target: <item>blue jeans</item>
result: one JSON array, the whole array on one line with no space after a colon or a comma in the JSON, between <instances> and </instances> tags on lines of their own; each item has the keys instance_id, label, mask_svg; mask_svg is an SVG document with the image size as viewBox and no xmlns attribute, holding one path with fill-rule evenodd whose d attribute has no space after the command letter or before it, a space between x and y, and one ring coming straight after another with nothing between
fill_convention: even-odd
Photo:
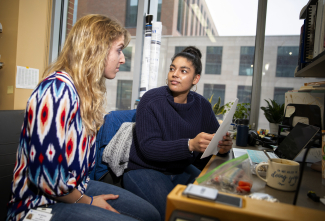
<instances>
[{"instance_id":1,"label":"blue jeans","mask_svg":"<svg viewBox=\"0 0 325 221\"><path fill-rule=\"evenodd\" d=\"M137 196L121 188L103 182L95 181L91 180L88 185L85 194L89 196L95 196L105 194L116 194L120 196L114 200L106 200L113 208L117 210L120 214L115 213L111 211L98 207L86 204L78 203L69 204L63 203L58 203L47 206L52 209L52 213L53 215L51 221L75 220L80 221L98 220L103 221L103 220L116 221L132 221L136 220L151 221L155 220L156 221L161 220L158 211L150 204L144 200Z\"/></svg>"},{"instance_id":2,"label":"blue jeans","mask_svg":"<svg viewBox=\"0 0 325 221\"><path fill-rule=\"evenodd\" d=\"M165 175L164 173L151 169L143 169L133 170L129 171L123 175L123 182L124 188L137 195L144 199L150 203L159 211L162 221L166 220L165 219L165 212L166 206L167 196L171 191L177 184L181 184L186 185L194 182L196 177L200 174L201 171L192 165L189 165L183 173L175 175Z\"/></svg>"}]
</instances>

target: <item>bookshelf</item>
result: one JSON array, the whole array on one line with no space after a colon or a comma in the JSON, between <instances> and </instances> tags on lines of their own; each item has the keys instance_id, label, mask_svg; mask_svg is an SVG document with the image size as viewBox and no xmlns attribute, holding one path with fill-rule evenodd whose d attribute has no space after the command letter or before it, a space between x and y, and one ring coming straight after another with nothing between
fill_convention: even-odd
<instances>
[{"instance_id":1,"label":"bookshelf","mask_svg":"<svg viewBox=\"0 0 325 221\"><path fill-rule=\"evenodd\" d=\"M309 0L305 7L301 10L299 18L301 19L305 19L305 27L304 33L305 37L301 38L303 42L300 48L302 47L302 57L299 51L299 57L301 56L301 62L305 64L302 68L295 73L295 77L310 77L325 78L325 51L323 47L324 41L325 12L323 0Z\"/></svg>"},{"instance_id":2,"label":"bookshelf","mask_svg":"<svg viewBox=\"0 0 325 221\"><path fill-rule=\"evenodd\" d=\"M325 78L325 51L324 51L321 53L316 57L306 66L297 72L295 73L295 77L310 77Z\"/></svg>"}]
</instances>

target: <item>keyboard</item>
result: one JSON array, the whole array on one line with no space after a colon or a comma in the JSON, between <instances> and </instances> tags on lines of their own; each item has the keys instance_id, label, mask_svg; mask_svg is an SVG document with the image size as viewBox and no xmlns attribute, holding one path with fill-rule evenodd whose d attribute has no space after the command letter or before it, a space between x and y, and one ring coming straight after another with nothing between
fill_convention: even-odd
<instances>
[{"instance_id":1,"label":"keyboard","mask_svg":"<svg viewBox=\"0 0 325 221\"><path fill-rule=\"evenodd\" d=\"M248 150L247 148L247 153L252 162L252 163L256 163L257 164L263 162L268 162L268 158L267 157L263 151L255 150ZM280 158L272 152L267 152L271 159L272 158Z\"/></svg>"}]
</instances>

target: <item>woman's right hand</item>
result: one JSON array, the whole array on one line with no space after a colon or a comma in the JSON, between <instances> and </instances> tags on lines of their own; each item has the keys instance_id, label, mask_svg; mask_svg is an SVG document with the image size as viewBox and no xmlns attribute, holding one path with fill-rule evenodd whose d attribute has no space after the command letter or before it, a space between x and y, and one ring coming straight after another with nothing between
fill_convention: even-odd
<instances>
[{"instance_id":1,"label":"woman's right hand","mask_svg":"<svg viewBox=\"0 0 325 221\"><path fill-rule=\"evenodd\" d=\"M190 139L189 144L189 150L191 151L204 152L205 150L208 146L214 135L215 134L210 134L202 132L198 134L194 139Z\"/></svg>"},{"instance_id":2,"label":"woman's right hand","mask_svg":"<svg viewBox=\"0 0 325 221\"><path fill-rule=\"evenodd\" d=\"M107 194L105 195L101 195L95 196L93 197L93 201L92 205L95 206L103 208L119 214L119 212L112 207L112 206L107 203L107 200L113 200L118 198L120 196L118 195L111 194Z\"/></svg>"}]
</instances>

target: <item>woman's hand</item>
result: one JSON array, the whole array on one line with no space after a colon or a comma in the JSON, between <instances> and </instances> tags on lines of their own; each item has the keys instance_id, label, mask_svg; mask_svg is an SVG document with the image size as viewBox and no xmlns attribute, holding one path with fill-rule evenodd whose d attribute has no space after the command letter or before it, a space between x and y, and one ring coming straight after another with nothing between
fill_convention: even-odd
<instances>
[{"instance_id":1,"label":"woman's hand","mask_svg":"<svg viewBox=\"0 0 325 221\"><path fill-rule=\"evenodd\" d=\"M207 147L212 139L214 135L215 134L210 134L202 132L198 134L194 139L190 139L189 144L189 150L191 151L204 152Z\"/></svg>"},{"instance_id":2,"label":"woman's hand","mask_svg":"<svg viewBox=\"0 0 325 221\"><path fill-rule=\"evenodd\" d=\"M102 195L96 196L93 197L93 201L92 205L95 206L103 208L119 214L119 212L117 211L111 206L107 203L107 200L113 200L118 198L119 196L120 195L107 194L106 195Z\"/></svg>"},{"instance_id":3,"label":"woman's hand","mask_svg":"<svg viewBox=\"0 0 325 221\"><path fill-rule=\"evenodd\" d=\"M232 141L232 137L231 139L230 135L228 131L226 134L226 136L223 136L223 140L219 141L218 147L220 148L219 152L220 154L224 154L228 152L232 147L233 142Z\"/></svg>"}]
</instances>

